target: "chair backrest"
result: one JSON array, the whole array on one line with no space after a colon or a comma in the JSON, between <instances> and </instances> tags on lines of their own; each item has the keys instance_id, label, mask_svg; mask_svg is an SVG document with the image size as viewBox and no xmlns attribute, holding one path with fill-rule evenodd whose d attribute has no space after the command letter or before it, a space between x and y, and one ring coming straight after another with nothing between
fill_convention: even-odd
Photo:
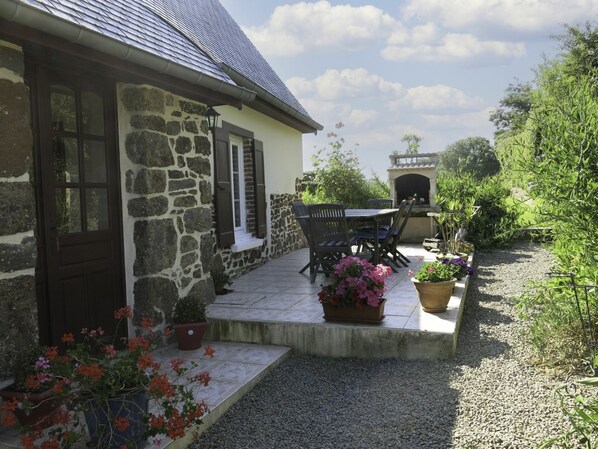
<instances>
[{"instance_id":1,"label":"chair backrest","mask_svg":"<svg viewBox=\"0 0 598 449\"><path fill-rule=\"evenodd\" d=\"M309 221L312 240L317 245L321 243L334 241L339 242L349 242L349 236L347 222L345 214L344 206L340 204L315 204L307 206L309 215Z\"/></svg>"},{"instance_id":2,"label":"chair backrest","mask_svg":"<svg viewBox=\"0 0 598 449\"><path fill-rule=\"evenodd\" d=\"M292 210L306 238L309 243L310 237L310 233L309 218L308 207L301 201L296 201L291 203Z\"/></svg>"},{"instance_id":3,"label":"chair backrest","mask_svg":"<svg viewBox=\"0 0 598 449\"><path fill-rule=\"evenodd\" d=\"M380 242L380 251L388 251L388 249L392 243L391 243L394 239L398 229L402 224L401 217L403 213L406 206L407 201L403 200L399 206L399 207L393 216L391 224L387 232L386 231L386 236L382 242Z\"/></svg>"},{"instance_id":4,"label":"chair backrest","mask_svg":"<svg viewBox=\"0 0 598 449\"><path fill-rule=\"evenodd\" d=\"M367 200L367 205L365 206L369 209L388 209L393 207L393 200L389 198L372 198Z\"/></svg>"},{"instance_id":5,"label":"chair backrest","mask_svg":"<svg viewBox=\"0 0 598 449\"><path fill-rule=\"evenodd\" d=\"M407 210L404 216L401 220L401 222L400 226L396 232L395 233L396 238L395 240L395 244L397 244L400 239L403 232L409 219L414 206L416 201L417 200L413 199L408 202L408 205ZM404 203L407 200L403 200Z\"/></svg>"}]
</instances>

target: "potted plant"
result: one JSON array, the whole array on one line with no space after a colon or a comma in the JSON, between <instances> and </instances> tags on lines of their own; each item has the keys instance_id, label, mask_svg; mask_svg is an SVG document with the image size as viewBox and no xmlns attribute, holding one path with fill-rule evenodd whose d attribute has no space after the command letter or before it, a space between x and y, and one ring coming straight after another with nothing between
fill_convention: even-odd
<instances>
[{"instance_id":1,"label":"potted plant","mask_svg":"<svg viewBox=\"0 0 598 449\"><path fill-rule=\"evenodd\" d=\"M216 295L223 295L228 293L232 291L224 287L227 285L232 285L229 274L228 274L222 269L214 269L211 271L211 275L213 282Z\"/></svg>"},{"instance_id":2,"label":"potted plant","mask_svg":"<svg viewBox=\"0 0 598 449\"><path fill-rule=\"evenodd\" d=\"M208 325L206 317L206 311L207 303L197 295L190 295L180 299L175 304L173 314L174 329L178 344L179 349L184 350L194 350L200 348L202 343L202 339Z\"/></svg>"},{"instance_id":3,"label":"potted plant","mask_svg":"<svg viewBox=\"0 0 598 449\"><path fill-rule=\"evenodd\" d=\"M106 342L103 329L83 329L77 337L70 333L63 336L62 340L66 347L65 351L59 353L57 347L46 347L43 356L48 362L48 371L54 379L53 391L68 411L55 418L49 432L44 432L37 426L21 429L21 442L25 448L67 448L84 446L98 449L143 448L147 443L147 438L164 435L174 440L184 436L187 429L201 423L208 406L202 401L196 401L193 391L196 383L207 385L210 379L209 373L205 372L190 375L189 370L197 368L197 363L173 359L164 367L150 354L160 333L154 333L152 319L142 318L143 330L138 336L118 341ZM132 317L132 310L127 307L114 312L119 325ZM211 357L214 352L212 348L206 346L205 355ZM148 402L152 400L152 409L148 410Z\"/></svg>"},{"instance_id":4,"label":"potted plant","mask_svg":"<svg viewBox=\"0 0 598 449\"><path fill-rule=\"evenodd\" d=\"M439 261L434 262L424 263L421 269L413 276L414 273L409 269L408 273L412 278L422 308L425 312L434 313L445 312L452 293L457 277L457 273L461 270L460 266Z\"/></svg>"},{"instance_id":5,"label":"potted plant","mask_svg":"<svg viewBox=\"0 0 598 449\"><path fill-rule=\"evenodd\" d=\"M468 275L472 277L475 273L475 269L467 264L467 259L462 258L458 257L456 258L445 258L441 260L441 263L447 265L451 265L459 268L455 275L456 279L461 279Z\"/></svg>"},{"instance_id":6,"label":"potted plant","mask_svg":"<svg viewBox=\"0 0 598 449\"><path fill-rule=\"evenodd\" d=\"M42 428L51 425L53 416L58 406L52 388L55 383L55 379L50 372L49 361L44 355L44 348L36 344L25 345L15 354L11 371L13 383L0 391L0 396L5 402L4 424L13 425L17 422L22 426L38 426Z\"/></svg>"},{"instance_id":7,"label":"potted plant","mask_svg":"<svg viewBox=\"0 0 598 449\"><path fill-rule=\"evenodd\" d=\"M382 265L375 266L366 260L353 256L346 256L336 265L329 284L324 286L318 294L319 300L323 307L325 321L340 321L378 323L384 318L384 306L386 301L383 297L385 290L385 279L391 272L390 267Z\"/></svg>"}]
</instances>

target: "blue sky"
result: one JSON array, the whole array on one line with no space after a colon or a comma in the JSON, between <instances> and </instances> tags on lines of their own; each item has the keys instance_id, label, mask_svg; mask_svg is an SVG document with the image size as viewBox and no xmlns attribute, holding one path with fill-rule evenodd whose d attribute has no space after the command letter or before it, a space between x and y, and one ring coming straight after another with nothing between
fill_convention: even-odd
<instances>
[{"instance_id":1,"label":"blue sky","mask_svg":"<svg viewBox=\"0 0 598 449\"><path fill-rule=\"evenodd\" d=\"M563 34L565 23L575 25L598 17L598 2L594 0L399 0L341 1L330 0L296 2L275 0L220 0L225 7L314 119L325 127L318 135L305 135L303 141L304 170L311 169L311 154L328 143L327 132L334 130L334 124L341 121L346 125L340 132L349 148L355 148L366 177L373 172L385 179L392 150L404 151L406 144L400 141L404 134L416 134L422 137L420 152L443 151L447 145L465 137L482 136L492 140L493 126L488 119L490 111L497 106L508 84L517 80L528 81L534 79L534 71L546 55L549 59L559 52L558 42L550 36Z\"/></svg>"}]
</instances>

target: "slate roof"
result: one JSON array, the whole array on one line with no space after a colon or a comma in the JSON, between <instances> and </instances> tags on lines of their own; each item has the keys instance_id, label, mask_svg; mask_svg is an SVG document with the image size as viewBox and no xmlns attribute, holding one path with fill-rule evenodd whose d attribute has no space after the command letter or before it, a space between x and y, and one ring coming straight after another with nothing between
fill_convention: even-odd
<instances>
[{"instance_id":1,"label":"slate roof","mask_svg":"<svg viewBox=\"0 0 598 449\"><path fill-rule=\"evenodd\" d=\"M201 48L205 50L215 61L224 63L285 103L305 115L309 117L308 113L293 95L218 0L146 0L147 5L184 34Z\"/></svg>"},{"instance_id":2,"label":"slate roof","mask_svg":"<svg viewBox=\"0 0 598 449\"><path fill-rule=\"evenodd\" d=\"M240 85L251 90L253 83L305 118L312 127L315 123L306 111L220 3L216 0L17 0L24 4L33 7L97 33L211 77L233 86ZM237 83L226 73L228 66L249 82Z\"/></svg>"}]
</instances>

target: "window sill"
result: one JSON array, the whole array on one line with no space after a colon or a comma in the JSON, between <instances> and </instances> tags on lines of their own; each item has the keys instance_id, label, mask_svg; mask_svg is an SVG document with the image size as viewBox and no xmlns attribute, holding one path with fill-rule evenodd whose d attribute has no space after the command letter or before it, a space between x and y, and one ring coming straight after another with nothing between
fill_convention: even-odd
<instances>
[{"instance_id":1,"label":"window sill","mask_svg":"<svg viewBox=\"0 0 598 449\"><path fill-rule=\"evenodd\" d=\"M231 247L231 251L234 253L245 251L256 248L260 247L263 243L265 239L259 239L249 235L245 234L235 234L235 243Z\"/></svg>"}]
</instances>

